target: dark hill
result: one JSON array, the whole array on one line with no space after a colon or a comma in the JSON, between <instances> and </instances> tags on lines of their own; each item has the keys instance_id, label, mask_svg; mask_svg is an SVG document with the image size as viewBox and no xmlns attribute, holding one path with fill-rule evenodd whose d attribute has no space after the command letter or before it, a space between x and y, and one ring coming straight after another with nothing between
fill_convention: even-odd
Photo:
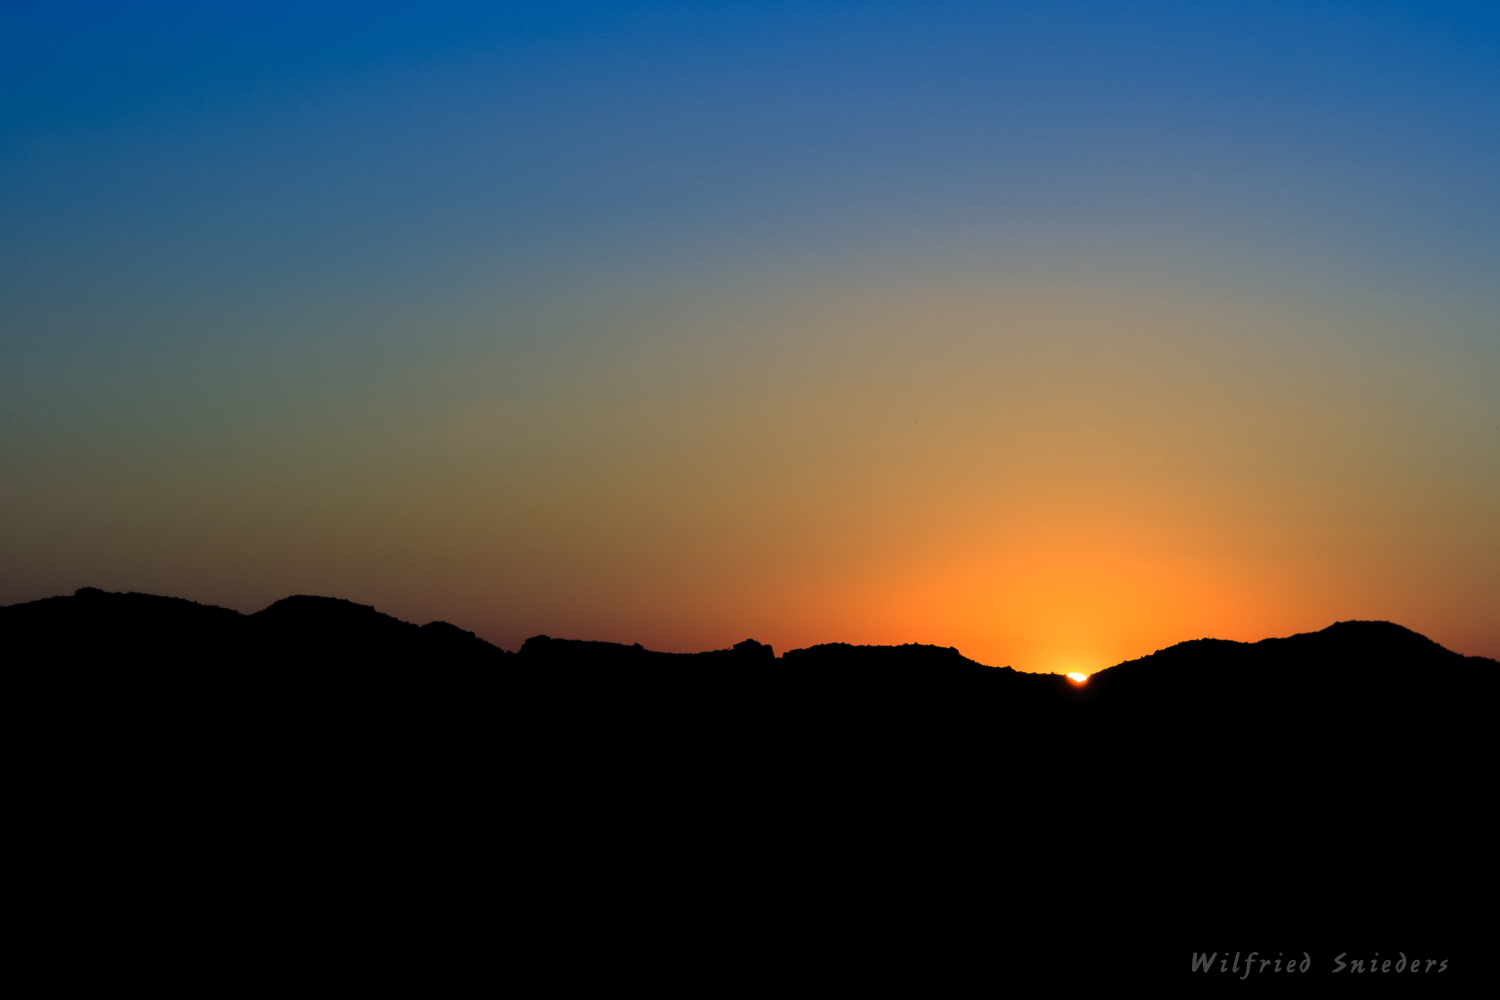
<instances>
[{"instance_id":1,"label":"dark hill","mask_svg":"<svg viewBox=\"0 0 1500 1000\"><path fill-rule=\"evenodd\" d=\"M1189 948L1460 947L1466 911L1487 905L1492 883L1476 869L1491 791L1496 661L1459 655L1389 622L1342 622L1318 632L1255 643L1192 640L1097 673L1086 684L979 664L946 647L827 644L776 655L756 641L690 655L537 636L509 654L446 622L417 627L344 600L297 596L250 615L176 599L89 591L0 609L11 699L28 721L30 773L58 844L105 859L95 876L120 879L116 847L179 865L154 837L174 822L205 831L184 856L217 872L221 894L291 893L288 873L312 874L355 909L396 896L459 892L538 927L576 928L582 899L591 925L635 926L648 899L687 913L778 911L755 940L787 953L817 939L821 920L881 919L914 938L943 926L945 946L985 952L999 941L1032 941L1042 928L1112 930L1112 947L1141 968L1186 961ZM671 932L711 947L687 921Z\"/></svg>"},{"instance_id":2,"label":"dark hill","mask_svg":"<svg viewBox=\"0 0 1500 1000\"><path fill-rule=\"evenodd\" d=\"M451 667L463 663L496 663L511 655L446 622L433 622L421 628L345 600L304 596L287 597L252 615L180 599L133 593L109 593L85 587L73 595L0 608L0 640L11 653L31 662L96 667L127 660L151 667L205 671L226 665L274 669L297 663L319 671L391 665L408 671L418 664Z\"/></svg>"}]
</instances>

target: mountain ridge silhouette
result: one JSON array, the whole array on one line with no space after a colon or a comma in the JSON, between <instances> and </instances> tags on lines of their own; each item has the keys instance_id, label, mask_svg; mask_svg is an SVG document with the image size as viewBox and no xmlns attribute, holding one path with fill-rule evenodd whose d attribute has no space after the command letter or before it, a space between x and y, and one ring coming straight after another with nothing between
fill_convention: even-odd
<instances>
[{"instance_id":1,"label":"mountain ridge silhouette","mask_svg":"<svg viewBox=\"0 0 1500 1000\"><path fill-rule=\"evenodd\" d=\"M773 935L783 950L819 940L820 911L901 927L914 942L929 934L910 914L934 914L944 949L994 950L996 941L1023 941L1063 969L1083 963L1038 940L1039 929L1087 921L1114 929L1093 950L1145 970L1197 950L1364 946L1463 950L1467 912L1485 901L1489 883L1473 876L1493 755L1496 660L1460 655L1392 622L1354 622L1256 643L1193 639L1096 672L1086 682L977 663L950 646L821 644L782 653L750 638L728 649L672 654L635 645L535 636L511 653L445 621L418 626L341 599L293 595L250 615L176 598L85 590L0 609L12 703L25 706L39 800L58 802L48 834L96 880L126 894L154 892L136 871L172 872L178 893L207 869L230 898L265 899L313 879L355 911L395 897L434 901L495 893L527 927L582 927L573 899L591 900L586 921L632 925L644 900L666 900L683 912L776 908L780 899L823 900L779 911ZM162 830L208 822L214 832L193 847L162 839ZM699 949L726 947L709 929L672 925Z\"/></svg>"},{"instance_id":2,"label":"mountain ridge silhouette","mask_svg":"<svg viewBox=\"0 0 1500 1000\"><path fill-rule=\"evenodd\" d=\"M853 657L889 657L894 650L934 665L950 654L965 665L1024 673L1010 666L994 667L965 657L955 648L930 644L866 645L832 642L794 649L779 656L752 638L725 649L687 653L647 650L638 643L561 639L539 634L525 641L517 652L508 651L446 621L435 620L420 627L345 599L310 595L290 595L250 614L186 599L133 592L109 592L85 586L70 594L0 607L0 626L27 641L23 630L84 624L89 617L102 626L129 625L159 628L190 624L195 632L210 624L231 629L238 623L309 641L361 640L361 631L388 637L442 636L475 654L507 656L534 655L556 658L565 647L573 657L591 654L608 658L714 657L730 654L806 660L810 656L847 660ZM1414 651L1455 656L1477 664L1497 664L1494 659L1455 653L1414 631L1388 621L1354 620L1337 622L1322 630L1249 642L1209 638L1186 640L1090 673L1089 684L1113 671L1148 663L1163 663L1200 644L1217 644L1218 651L1240 653L1250 647L1326 640L1358 628L1365 633L1357 642L1367 647L1374 629L1384 629L1385 639L1405 646L1408 654ZM171 640L171 635L159 635L158 640Z\"/></svg>"}]
</instances>

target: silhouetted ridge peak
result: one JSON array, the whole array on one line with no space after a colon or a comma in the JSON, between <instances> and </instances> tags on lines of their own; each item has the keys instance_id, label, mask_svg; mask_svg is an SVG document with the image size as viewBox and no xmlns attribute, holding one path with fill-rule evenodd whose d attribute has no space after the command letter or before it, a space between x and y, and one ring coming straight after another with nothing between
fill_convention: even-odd
<instances>
[{"instance_id":1,"label":"silhouetted ridge peak","mask_svg":"<svg viewBox=\"0 0 1500 1000\"><path fill-rule=\"evenodd\" d=\"M1405 649L1439 650L1456 656L1461 655L1448 650L1428 637L1400 625L1387 621L1350 620L1336 623L1317 632L1296 634L1283 641L1316 641L1361 646L1385 644Z\"/></svg>"},{"instance_id":2,"label":"silhouetted ridge peak","mask_svg":"<svg viewBox=\"0 0 1500 1000\"><path fill-rule=\"evenodd\" d=\"M379 612L372 607L342 599L301 595L296 595L278 601L250 617L253 624L259 628L280 631L302 631L309 637L315 634L321 637L345 636L373 642L379 636L383 642L396 634L415 637L419 632L418 626Z\"/></svg>"},{"instance_id":3,"label":"silhouetted ridge peak","mask_svg":"<svg viewBox=\"0 0 1500 1000\"><path fill-rule=\"evenodd\" d=\"M898 645L856 645L840 642L815 645L788 651L783 658L801 659L846 660L862 659L888 661L899 660L910 662L946 662L972 664L976 666L985 666L962 655L956 648L914 643Z\"/></svg>"},{"instance_id":4,"label":"silhouetted ridge peak","mask_svg":"<svg viewBox=\"0 0 1500 1000\"><path fill-rule=\"evenodd\" d=\"M327 665L361 670L376 665L392 666L402 662L418 668L446 663L496 663L511 655L468 631L438 620L420 627L377 611L374 607L342 599L297 594L278 601L248 619L259 643L279 655L294 654L318 660Z\"/></svg>"},{"instance_id":5,"label":"silhouetted ridge peak","mask_svg":"<svg viewBox=\"0 0 1500 1000\"><path fill-rule=\"evenodd\" d=\"M646 652L638 643L633 645L591 640L557 639L544 634L539 634L525 640L518 652L520 656L531 659L542 658L552 658L562 655L589 655L615 658L624 657L633 657L637 654Z\"/></svg>"},{"instance_id":6,"label":"silhouetted ridge peak","mask_svg":"<svg viewBox=\"0 0 1500 1000\"><path fill-rule=\"evenodd\" d=\"M558 639L545 635L537 635L526 640L517 654L531 662L563 666L619 668L640 665L706 665L710 663L757 664L774 664L775 656L772 646L748 638L730 648L693 653L673 653L646 649L639 643L628 645L603 641Z\"/></svg>"},{"instance_id":7,"label":"silhouetted ridge peak","mask_svg":"<svg viewBox=\"0 0 1500 1000\"><path fill-rule=\"evenodd\" d=\"M356 620L391 617L379 612L372 606L360 605L346 599L306 595L294 595L278 600L257 614L257 616L276 617L286 615L307 615L312 614Z\"/></svg>"},{"instance_id":8,"label":"silhouetted ridge peak","mask_svg":"<svg viewBox=\"0 0 1500 1000\"><path fill-rule=\"evenodd\" d=\"M109 592L93 587L78 588L72 596L58 596L0 609L16 620L37 614L77 619L80 624L108 622L111 628L135 626L150 627L159 619L163 625L170 623L172 627L181 627L184 622L222 622L226 619L242 619L238 611L178 598L132 592Z\"/></svg>"}]
</instances>

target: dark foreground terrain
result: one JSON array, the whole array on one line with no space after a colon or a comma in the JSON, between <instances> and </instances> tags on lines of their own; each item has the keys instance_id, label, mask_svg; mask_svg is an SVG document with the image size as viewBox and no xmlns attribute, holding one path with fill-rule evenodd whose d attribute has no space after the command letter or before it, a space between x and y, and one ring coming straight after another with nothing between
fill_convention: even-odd
<instances>
[{"instance_id":1,"label":"dark foreground terrain","mask_svg":"<svg viewBox=\"0 0 1500 1000\"><path fill-rule=\"evenodd\" d=\"M327 957L337 939L365 970L420 955L436 978L465 963L541 963L560 987L575 979L712 988L755 981L839 986L864 977L914 977L927 988L989 969L991 987L1080 975L1228 983L1236 973L1189 972L1190 953L1312 959L1301 981L1352 982L1352 960L1446 959L1420 975L1467 981L1492 959L1474 943L1490 906L1496 661L1459 655L1390 622L1342 622L1316 633L1252 643L1192 640L1095 674L1087 683L984 666L944 647L822 645L777 655L756 641L697 655L535 636L511 654L447 623L413 626L344 600L293 596L251 616L176 599L91 590L0 609L0 634L18 749L24 866L54 888L35 917L80 934L159 929L134 960L164 961L173 948Z\"/></svg>"}]
</instances>

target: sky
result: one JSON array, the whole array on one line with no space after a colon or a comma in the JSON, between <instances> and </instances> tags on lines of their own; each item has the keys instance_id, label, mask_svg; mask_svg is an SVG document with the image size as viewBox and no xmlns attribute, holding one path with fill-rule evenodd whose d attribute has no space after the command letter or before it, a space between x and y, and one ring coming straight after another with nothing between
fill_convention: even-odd
<instances>
[{"instance_id":1,"label":"sky","mask_svg":"<svg viewBox=\"0 0 1500 1000\"><path fill-rule=\"evenodd\" d=\"M998 667L1089 672L1194 637L1259 640L1355 619L1394 620L1462 653L1500 656L1500 9L1491 3L513 3L0 3L0 605L96 587L176 596L251 612L294 592L343 597L413 622L446 619L510 650L535 633L695 652L755 637L780 651L821 642L939 644Z\"/></svg>"}]
</instances>

